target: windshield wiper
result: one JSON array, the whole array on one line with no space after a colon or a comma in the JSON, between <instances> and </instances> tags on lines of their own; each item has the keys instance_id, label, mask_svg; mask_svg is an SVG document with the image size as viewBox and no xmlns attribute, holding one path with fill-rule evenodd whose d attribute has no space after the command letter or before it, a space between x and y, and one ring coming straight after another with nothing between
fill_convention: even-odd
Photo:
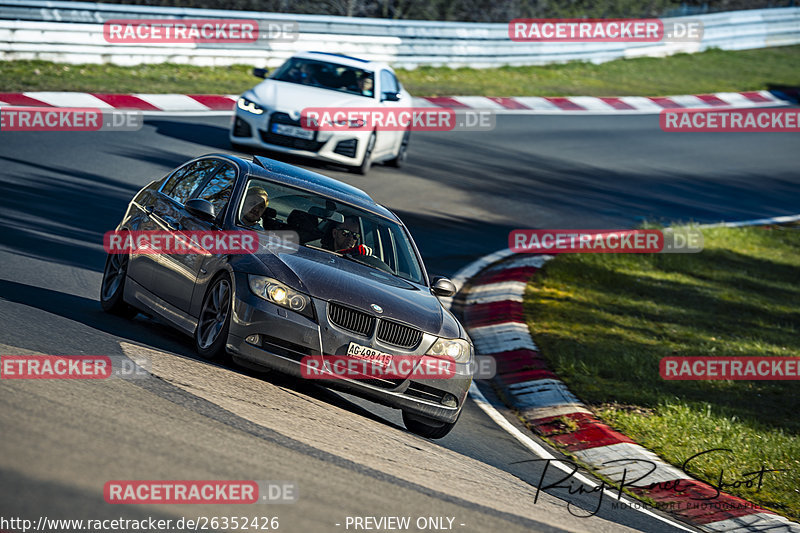
<instances>
[{"instance_id":1,"label":"windshield wiper","mask_svg":"<svg viewBox=\"0 0 800 533\"><path fill-rule=\"evenodd\" d=\"M302 244L302 246L307 247L312 249L326 252L331 253L338 255L342 255L327 249L315 246L308 244Z\"/></svg>"}]
</instances>

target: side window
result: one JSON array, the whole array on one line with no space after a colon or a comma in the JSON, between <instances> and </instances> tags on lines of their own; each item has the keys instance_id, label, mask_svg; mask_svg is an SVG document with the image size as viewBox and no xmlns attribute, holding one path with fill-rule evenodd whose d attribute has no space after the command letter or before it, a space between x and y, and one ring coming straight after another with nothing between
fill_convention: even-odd
<instances>
[{"instance_id":1,"label":"side window","mask_svg":"<svg viewBox=\"0 0 800 533\"><path fill-rule=\"evenodd\" d=\"M161 189L165 193L173 188L177 182L181 177L185 175L188 170L194 166L192 165L187 165L174 172L168 179Z\"/></svg>"},{"instance_id":2,"label":"side window","mask_svg":"<svg viewBox=\"0 0 800 533\"><path fill-rule=\"evenodd\" d=\"M399 89L396 79L392 73L387 70L381 70L381 92L383 93L387 92L398 93Z\"/></svg>"},{"instance_id":3,"label":"side window","mask_svg":"<svg viewBox=\"0 0 800 533\"><path fill-rule=\"evenodd\" d=\"M183 170L175 174L165 185L162 192L182 205L190 198L196 187L204 181L209 175L213 173L218 166L219 162L215 160L202 160L188 166Z\"/></svg>"},{"instance_id":4,"label":"side window","mask_svg":"<svg viewBox=\"0 0 800 533\"><path fill-rule=\"evenodd\" d=\"M382 258L381 239L380 241L379 227L369 220L362 218L360 222L361 230L360 229L361 237L359 243L364 244L372 248L375 255Z\"/></svg>"},{"instance_id":5,"label":"side window","mask_svg":"<svg viewBox=\"0 0 800 533\"><path fill-rule=\"evenodd\" d=\"M408 239L407 235L398 227L392 229L393 242L398 253L397 258L397 264L396 271L398 275L407 279L420 280L422 276L421 270L415 258L414 252L411 243Z\"/></svg>"},{"instance_id":6,"label":"side window","mask_svg":"<svg viewBox=\"0 0 800 533\"><path fill-rule=\"evenodd\" d=\"M209 201L214 205L216 213L220 214L225 210L232 191L236 175L236 170L232 164L225 163L222 168L203 188L197 197Z\"/></svg>"},{"instance_id":7,"label":"side window","mask_svg":"<svg viewBox=\"0 0 800 533\"><path fill-rule=\"evenodd\" d=\"M391 233L387 227L380 225L378 228L378 236L380 244L380 259L386 263L393 271L396 271L396 253Z\"/></svg>"}]
</instances>

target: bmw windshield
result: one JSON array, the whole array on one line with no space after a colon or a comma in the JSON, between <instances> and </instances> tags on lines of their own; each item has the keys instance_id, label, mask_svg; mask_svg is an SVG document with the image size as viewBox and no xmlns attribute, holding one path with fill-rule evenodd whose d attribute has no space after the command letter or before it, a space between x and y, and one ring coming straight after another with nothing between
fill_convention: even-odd
<instances>
[{"instance_id":1,"label":"bmw windshield","mask_svg":"<svg viewBox=\"0 0 800 533\"><path fill-rule=\"evenodd\" d=\"M282 65L270 78L274 80L322 88L367 97L373 97L374 77L373 72L333 63L301 58L291 58Z\"/></svg>"},{"instance_id":2,"label":"bmw windshield","mask_svg":"<svg viewBox=\"0 0 800 533\"><path fill-rule=\"evenodd\" d=\"M308 191L293 188L256 178L249 181L238 210L238 222L240 226L259 231L292 231L297 233L301 245L339 255L418 284L424 284L422 269L407 233L400 224L380 216Z\"/></svg>"}]
</instances>

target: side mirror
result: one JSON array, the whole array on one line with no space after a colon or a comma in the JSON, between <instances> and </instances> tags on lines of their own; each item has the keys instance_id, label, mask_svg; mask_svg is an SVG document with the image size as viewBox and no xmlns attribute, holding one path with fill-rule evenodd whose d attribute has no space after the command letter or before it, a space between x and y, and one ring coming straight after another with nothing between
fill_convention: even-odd
<instances>
[{"instance_id":1,"label":"side mirror","mask_svg":"<svg viewBox=\"0 0 800 533\"><path fill-rule=\"evenodd\" d=\"M252 74L256 77L261 78L266 78L269 71L268 69L264 68L253 68Z\"/></svg>"},{"instance_id":2,"label":"side mirror","mask_svg":"<svg viewBox=\"0 0 800 533\"><path fill-rule=\"evenodd\" d=\"M456 295L457 290L452 281L445 277L437 276L432 279L432 286L431 284L432 291L436 296L449 297Z\"/></svg>"},{"instance_id":3,"label":"side mirror","mask_svg":"<svg viewBox=\"0 0 800 533\"><path fill-rule=\"evenodd\" d=\"M382 101L389 101L394 102L399 101L401 97L401 93L389 92L384 92L382 95Z\"/></svg>"},{"instance_id":4,"label":"side mirror","mask_svg":"<svg viewBox=\"0 0 800 533\"><path fill-rule=\"evenodd\" d=\"M196 198L187 201L185 205L186 210L191 214L201 219L209 221L214 221L216 217L216 213L214 205L207 200Z\"/></svg>"}]
</instances>

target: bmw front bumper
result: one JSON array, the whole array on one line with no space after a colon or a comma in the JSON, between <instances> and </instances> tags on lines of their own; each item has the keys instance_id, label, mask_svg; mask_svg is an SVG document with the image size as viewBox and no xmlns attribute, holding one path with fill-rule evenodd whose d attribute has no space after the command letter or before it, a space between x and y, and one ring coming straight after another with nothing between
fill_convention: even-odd
<instances>
[{"instance_id":1,"label":"bmw front bumper","mask_svg":"<svg viewBox=\"0 0 800 533\"><path fill-rule=\"evenodd\" d=\"M351 166L360 165L371 131L317 131L312 139L300 139L270 132L270 118L274 112L255 115L237 108L229 134L231 143L335 163Z\"/></svg>"},{"instance_id":2,"label":"bmw front bumper","mask_svg":"<svg viewBox=\"0 0 800 533\"><path fill-rule=\"evenodd\" d=\"M436 340L435 336L424 334L420 345L414 351L405 351L381 343L375 339L361 336L341 329L328 321L327 302L312 298L317 321L313 320L260 298L250 291L246 274L236 273L233 310L226 348L231 354L246 361L302 378L302 358L313 355L346 355L350 341L369 346L384 352L402 355L423 355ZM330 387L343 390L378 403L443 422L455 423L467 395L472 379L472 362L457 365L453 377L439 379L369 380L338 378L313 380ZM258 334L258 343L250 343L245 339Z\"/></svg>"}]
</instances>

